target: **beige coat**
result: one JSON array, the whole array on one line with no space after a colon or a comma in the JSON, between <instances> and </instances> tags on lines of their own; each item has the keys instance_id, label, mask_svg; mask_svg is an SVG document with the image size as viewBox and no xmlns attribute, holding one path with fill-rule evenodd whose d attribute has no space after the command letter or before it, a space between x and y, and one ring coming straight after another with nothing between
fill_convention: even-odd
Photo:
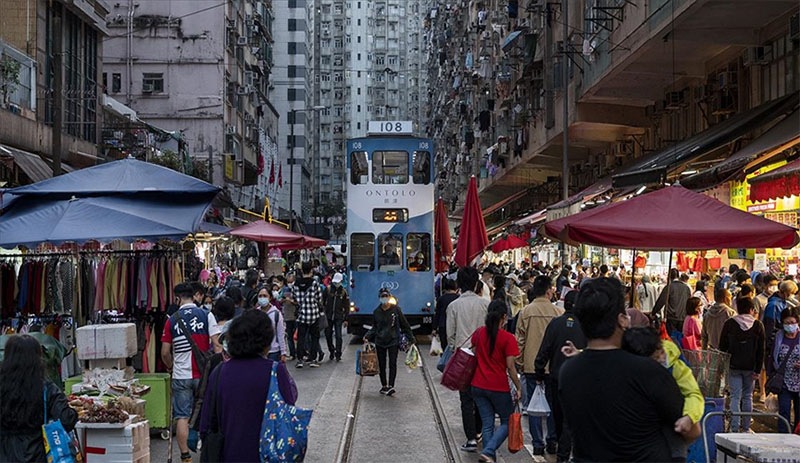
<instances>
[{"instance_id":1,"label":"beige coat","mask_svg":"<svg viewBox=\"0 0 800 463\"><path fill-rule=\"evenodd\" d=\"M520 311L516 329L516 334L520 355L517 359L517 363L522 365L524 373L534 374L534 363L543 339L546 328L551 320L563 314L565 312L553 304L545 297L538 297L531 303L526 306Z\"/></svg>"},{"instance_id":2,"label":"beige coat","mask_svg":"<svg viewBox=\"0 0 800 463\"><path fill-rule=\"evenodd\" d=\"M724 303L714 303L704 314L701 334L702 346L703 350L710 349L718 349L723 325L728 319L733 317L738 313Z\"/></svg>"}]
</instances>

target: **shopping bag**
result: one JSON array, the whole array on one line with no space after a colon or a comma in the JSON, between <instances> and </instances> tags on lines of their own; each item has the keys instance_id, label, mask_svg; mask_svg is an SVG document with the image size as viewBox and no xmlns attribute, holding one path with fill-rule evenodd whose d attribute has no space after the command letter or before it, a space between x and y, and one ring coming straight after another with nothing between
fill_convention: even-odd
<instances>
[{"instance_id":1,"label":"shopping bag","mask_svg":"<svg viewBox=\"0 0 800 463\"><path fill-rule=\"evenodd\" d=\"M510 453L516 453L524 448L524 441L521 420L521 415L518 403L517 403L514 412L510 415L508 423L508 449Z\"/></svg>"},{"instance_id":2,"label":"shopping bag","mask_svg":"<svg viewBox=\"0 0 800 463\"><path fill-rule=\"evenodd\" d=\"M436 367L439 371L443 373L445 369L447 363L451 357L453 352L451 346L447 346L444 350L438 362Z\"/></svg>"},{"instance_id":3,"label":"shopping bag","mask_svg":"<svg viewBox=\"0 0 800 463\"><path fill-rule=\"evenodd\" d=\"M47 391L45 387L43 395L44 397L44 419L45 423L42 428L46 458L48 463L74 463L81 460L80 453L71 447L73 442L60 420L48 421L47 404Z\"/></svg>"},{"instance_id":4,"label":"shopping bag","mask_svg":"<svg viewBox=\"0 0 800 463\"><path fill-rule=\"evenodd\" d=\"M417 368L422 366L422 361L418 349L416 345L412 345L407 353L406 352L405 364L409 369L413 370Z\"/></svg>"},{"instance_id":5,"label":"shopping bag","mask_svg":"<svg viewBox=\"0 0 800 463\"><path fill-rule=\"evenodd\" d=\"M535 388L527 408L527 412L529 416L547 416L552 412L546 398L545 387L539 383Z\"/></svg>"},{"instance_id":6,"label":"shopping bag","mask_svg":"<svg viewBox=\"0 0 800 463\"><path fill-rule=\"evenodd\" d=\"M259 448L260 462L265 463L272 463L296 461L303 461L306 453L308 442L308 428L312 414L312 410L299 408L286 403L279 390L277 372L278 364L273 362L270 384L262 421Z\"/></svg>"},{"instance_id":7,"label":"shopping bag","mask_svg":"<svg viewBox=\"0 0 800 463\"><path fill-rule=\"evenodd\" d=\"M469 388L477 366L477 360L475 355L469 348L461 347L455 351L445 367L442 378L441 384L449 389L457 391L464 391Z\"/></svg>"},{"instance_id":8,"label":"shopping bag","mask_svg":"<svg viewBox=\"0 0 800 463\"><path fill-rule=\"evenodd\" d=\"M431 356L438 356L442 354L442 349L441 344L438 338L439 337L433 336L431 341L430 352L429 352Z\"/></svg>"},{"instance_id":9,"label":"shopping bag","mask_svg":"<svg viewBox=\"0 0 800 463\"><path fill-rule=\"evenodd\" d=\"M378 374L378 359L374 344L366 342L360 352L358 372L362 376L374 376Z\"/></svg>"},{"instance_id":10,"label":"shopping bag","mask_svg":"<svg viewBox=\"0 0 800 463\"><path fill-rule=\"evenodd\" d=\"M765 400L765 410L769 413L778 413L779 409L778 396L775 394L770 393Z\"/></svg>"}]
</instances>

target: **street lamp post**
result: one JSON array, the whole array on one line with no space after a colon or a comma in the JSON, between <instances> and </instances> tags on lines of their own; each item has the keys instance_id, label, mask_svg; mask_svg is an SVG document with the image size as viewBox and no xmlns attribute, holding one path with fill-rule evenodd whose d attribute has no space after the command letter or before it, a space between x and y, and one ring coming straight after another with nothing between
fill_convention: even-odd
<instances>
[{"instance_id":1,"label":"street lamp post","mask_svg":"<svg viewBox=\"0 0 800 463\"><path fill-rule=\"evenodd\" d=\"M292 116L290 123L290 143L289 147L290 155L289 165L290 169L290 180L289 203L290 220L289 221L291 227L293 227L294 219L296 215L293 206L293 193L295 184L294 179L294 166L295 162L294 153L295 144L294 129L296 121L296 113L304 113L308 111L317 111L325 109L327 108L324 106L316 106L309 108L295 109L291 109L290 112Z\"/></svg>"}]
</instances>

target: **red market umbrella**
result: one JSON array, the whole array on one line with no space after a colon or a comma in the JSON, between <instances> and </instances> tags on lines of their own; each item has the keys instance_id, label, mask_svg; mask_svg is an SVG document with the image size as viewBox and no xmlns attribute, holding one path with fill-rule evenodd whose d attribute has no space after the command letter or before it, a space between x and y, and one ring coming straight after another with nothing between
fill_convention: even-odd
<instances>
[{"instance_id":1,"label":"red market umbrella","mask_svg":"<svg viewBox=\"0 0 800 463\"><path fill-rule=\"evenodd\" d=\"M796 229L728 206L711 197L675 185L623 201L617 202L563 219L557 220L545 227L546 234L564 241L616 248L628 248L658 250L699 250L733 248L791 248L798 244L800 240Z\"/></svg>"},{"instance_id":2,"label":"red market umbrella","mask_svg":"<svg viewBox=\"0 0 800 463\"><path fill-rule=\"evenodd\" d=\"M435 272L446 272L449 268L448 258L452 255L453 251L452 241L450 233L447 215L447 208L441 196L436 203L434 220L435 256Z\"/></svg>"},{"instance_id":3,"label":"red market umbrella","mask_svg":"<svg viewBox=\"0 0 800 463\"><path fill-rule=\"evenodd\" d=\"M302 236L302 240L298 242L280 243L270 243L269 247L277 248L285 251L289 250L306 249L313 248L322 247L327 245L327 241L322 239L305 235L300 235Z\"/></svg>"},{"instance_id":4,"label":"red market umbrella","mask_svg":"<svg viewBox=\"0 0 800 463\"><path fill-rule=\"evenodd\" d=\"M759 175L749 180L750 186L750 200L754 202L765 201L796 195L800 195L800 159L794 161L765 174Z\"/></svg>"},{"instance_id":5,"label":"red market umbrella","mask_svg":"<svg viewBox=\"0 0 800 463\"><path fill-rule=\"evenodd\" d=\"M468 266L474 258L481 254L488 244L488 239L477 190L477 181L473 175L470 180L466 196L465 205L456 247L455 260L456 264L462 267Z\"/></svg>"},{"instance_id":6,"label":"red market umbrella","mask_svg":"<svg viewBox=\"0 0 800 463\"><path fill-rule=\"evenodd\" d=\"M504 251L528 246L528 243L525 239L513 234L509 234L509 235L502 237L495 242L491 247L492 252L499 253Z\"/></svg>"},{"instance_id":7,"label":"red market umbrella","mask_svg":"<svg viewBox=\"0 0 800 463\"><path fill-rule=\"evenodd\" d=\"M291 231L281 226L261 220L259 220L233 229L228 233L231 235L241 237L255 241L272 243L297 244L303 242L303 235Z\"/></svg>"}]
</instances>

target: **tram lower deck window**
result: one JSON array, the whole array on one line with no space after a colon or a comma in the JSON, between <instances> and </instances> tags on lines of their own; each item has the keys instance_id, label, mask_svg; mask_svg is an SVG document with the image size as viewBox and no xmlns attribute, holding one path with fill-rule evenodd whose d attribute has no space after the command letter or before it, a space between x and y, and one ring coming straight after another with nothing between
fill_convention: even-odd
<instances>
[{"instance_id":1,"label":"tram lower deck window","mask_svg":"<svg viewBox=\"0 0 800 463\"><path fill-rule=\"evenodd\" d=\"M355 233L350 236L351 256L350 266L352 271L361 272L366 271L368 272L374 270L374 260L375 238L372 233Z\"/></svg>"}]
</instances>

